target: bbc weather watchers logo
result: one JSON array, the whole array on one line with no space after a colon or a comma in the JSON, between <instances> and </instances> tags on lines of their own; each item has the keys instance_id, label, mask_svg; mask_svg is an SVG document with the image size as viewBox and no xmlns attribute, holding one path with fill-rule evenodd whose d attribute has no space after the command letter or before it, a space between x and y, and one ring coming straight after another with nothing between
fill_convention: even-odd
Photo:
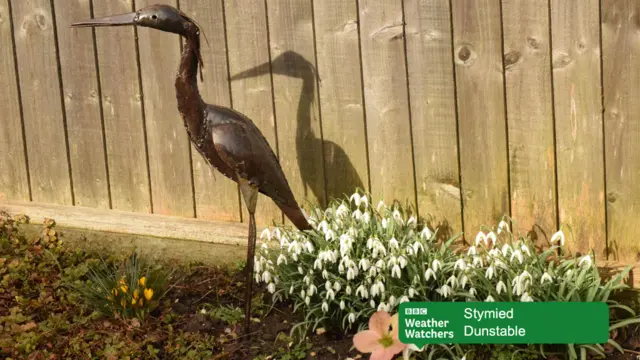
<instances>
[{"instance_id":1,"label":"bbc weather watchers logo","mask_svg":"<svg viewBox=\"0 0 640 360\"><path fill-rule=\"evenodd\" d=\"M427 308L423 307L417 308L406 307L404 313L406 315L427 315Z\"/></svg>"}]
</instances>

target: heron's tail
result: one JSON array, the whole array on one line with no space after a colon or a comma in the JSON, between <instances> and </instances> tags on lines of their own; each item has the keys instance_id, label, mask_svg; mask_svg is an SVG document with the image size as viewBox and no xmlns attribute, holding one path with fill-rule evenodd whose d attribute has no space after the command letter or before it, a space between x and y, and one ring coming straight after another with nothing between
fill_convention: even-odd
<instances>
[{"instance_id":1,"label":"heron's tail","mask_svg":"<svg viewBox=\"0 0 640 360\"><path fill-rule=\"evenodd\" d=\"M311 225L308 222L302 211L298 205L293 206L285 204L278 204L280 209L283 211L286 216L300 231L312 229Z\"/></svg>"}]
</instances>

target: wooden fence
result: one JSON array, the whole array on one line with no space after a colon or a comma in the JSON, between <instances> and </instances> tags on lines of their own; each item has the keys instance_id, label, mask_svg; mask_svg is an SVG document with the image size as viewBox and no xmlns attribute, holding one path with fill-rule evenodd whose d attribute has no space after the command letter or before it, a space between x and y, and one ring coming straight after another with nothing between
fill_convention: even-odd
<instances>
[{"instance_id":1,"label":"wooden fence","mask_svg":"<svg viewBox=\"0 0 640 360\"><path fill-rule=\"evenodd\" d=\"M207 102L231 106L252 118L276 151L298 200L320 203L360 186L387 200L396 199L416 204L420 215L474 236L481 224L494 224L504 214L512 214L521 229L546 238L562 223L571 227L573 249L607 252L612 259L635 262L640 254L640 243L635 233L640 227L640 2L631 0L164 0L178 7L199 22L209 42L203 42L204 78L200 91ZM69 24L92 17L127 12L149 5L153 0L0 0L0 153L0 198L4 202L27 201L241 222L244 210L236 185L212 171L190 145L176 107L173 82L181 45L177 36L145 28L71 29ZM263 196L259 202L259 221L283 220L277 208ZM268 63L270 71L260 72L255 68ZM250 76L232 77L250 69Z\"/></svg>"}]
</instances>

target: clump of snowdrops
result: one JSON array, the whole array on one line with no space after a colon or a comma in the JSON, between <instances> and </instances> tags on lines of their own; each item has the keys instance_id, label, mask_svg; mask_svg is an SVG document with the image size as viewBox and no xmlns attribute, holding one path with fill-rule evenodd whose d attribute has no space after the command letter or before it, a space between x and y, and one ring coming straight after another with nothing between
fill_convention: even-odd
<instances>
[{"instance_id":1,"label":"clump of snowdrops","mask_svg":"<svg viewBox=\"0 0 640 360\"><path fill-rule=\"evenodd\" d=\"M557 251L565 246L565 233L561 230L555 233L545 251L538 253L530 239L512 231L512 220L505 216L496 227L480 229L468 248L454 247L458 235L444 241L436 241L436 230L418 223L408 210L396 203L388 205L383 202L372 204L368 195L357 192L347 199L333 200L326 210L313 208L309 220L314 230L303 232L287 227L277 227L264 230L260 237L263 242L255 259L255 282L264 282L276 301L287 299L294 303L294 311L303 310L306 314L305 327L337 326L345 330L357 327L360 331L371 315L379 310L395 313L400 303L410 301L609 301L611 307L622 309L634 316L633 310L609 299L612 292L627 288L623 281L630 268L604 283L600 277L594 257L590 254L579 257L561 257ZM600 344L584 348L597 352L603 351ZM610 325L615 329L628 323L620 322ZM569 351L575 353L577 347L570 346Z\"/></svg>"}]
</instances>

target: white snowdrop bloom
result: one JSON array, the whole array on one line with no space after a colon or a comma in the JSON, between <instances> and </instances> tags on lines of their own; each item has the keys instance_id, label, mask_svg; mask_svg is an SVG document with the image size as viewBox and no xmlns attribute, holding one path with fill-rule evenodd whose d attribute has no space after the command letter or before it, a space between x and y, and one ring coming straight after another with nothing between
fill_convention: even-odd
<instances>
[{"instance_id":1,"label":"white snowdrop bloom","mask_svg":"<svg viewBox=\"0 0 640 360\"><path fill-rule=\"evenodd\" d=\"M347 271L347 280L351 280L355 279L356 275L356 270L354 268L350 267Z\"/></svg>"},{"instance_id":2,"label":"white snowdrop bloom","mask_svg":"<svg viewBox=\"0 0 640 360\"><path fill-rule=\"evenodd\" d=\"M260 246L261 249L264 250L266 251L264 252L268 252L268 247L266 243L261 243Z\"/></svg>"},{"instance_id":3,"label":"white snowdrop bloom","mask_svg":"<svg viewBox=\"0 0 640 360\"><path fill-rule=\"evenodd\" d=\"M310 300L311 300L309 296L305 297L305 303L308 307L310 304Z\"/></svg>"},{"instance_id":4,"label":"white snowdrop bloom","mask_svg":"<svg viewBox=\"0 0 640 360\"><path fill-rule=\"evenodd\" d=\"M341 263L340 261L340 265L339 263L338 268L339 274L343 274L345 271L345 269L342 261Z\"/></svg>"},{"instance_id":5,"label":"white snowdrop bloom","mask_svg":"<svg viewBox=\"0 0 640 360\"><path fill-rule=\"evenodd\" d=\"M261 240L265 238L269 241L271 240L271 233L269 229L267 228L266 228L261 232L260 237Z\"/></svg>"},{"instance_id":6,"label":"white snowdrop bloom","mask_svg":"<svg viewBox=\"0 0 640 360\"><path fill-rule=\"evenodd\" d=\"M439 294L445 298L448 298L453 293L452 288L446 284L441 287L441 288L435 290L439 293Z\"/></svg>"},{"instance_id":7,"label":"white snowdrop bloom","mask_svg":"<svg viewBox=\"0 0 640 360\"><path fill-rule=\"evenodd\" d=\"M405 252L410 257L414 255L414 251L412 246L408 245L407 247L406 245Z\"/></svg>"},{"instance_id":8,"label":"white snowdrop bloom","mask_svg":"<svg viewBox=\"0 0 640 360\"><path fill-rule=\"evenodd\" d=\"M329 276L329 274L327 270L325 268L322 272L322 278L326 280Z\"/></svg>"},{"instance_id":9,"label":"white snowdrop bloom","mask_svg":"<svg viewBox=\"0 0 640 360\"><path fill-rule=\"evenodd\" d=\"M512 291L515 295L520 296L524 291L524 285L520 278L521 277L515 277L512 281Z\"/></svg>"},{"instance_id":10,"label":"white snowdrop bloom","mask_svg":"<svg viewBox=\"0 0 640 360\"><path fill-rule=\"evenodd\" d=\"M374 277L378 274L377 268L376 267L373 267L369 268L369 273L368 271L369 276L373 278Z\"/></svg>"},{"instance_id":11,"label":"white snowdrop bloom","mask_svg":"<svg viewBox=\"0 0 640 360\"><path fill-rule=\"evenodd\" d=\"M378 280L376 283L378 288L379 293L382 295L384 295L385 289L385 287L382 281Z\"/></svg>"},{"instance_id":12,"label":"white snowdrop bloom","mask_svg":"<svg viewBox=\"0 0 640 360\"><path fill-rule=\"evenodd\" d=\"M314 265L313 268L318 270L322 270L323 268L322 264L322 260L319 258L318 258L314 261Z\"/></svg>"},{"instance_id":13,"label":"white snowdrop bloom","mask_svg":"<svg viewBox=\"0 0 640 360\"><path fill-rule=\"evenodd\" d=\"M508 253L513 250L509 244L504 244L501 251L503 256L505 257L508 256Z\"/></svg>"},{"instance_id":14,"label":"white snowdrop bloom","mask_svg":"<svg viewBox=\"0 0 640 360\"><path fill-rule=\"evenodd\" d=\"M510 232L509 226L506 221L502 220L499 224L498 226L497 233L499 234L504 231L509 232Z\"/></svg>"},{"instance_id":15,"label":"white snowdrop bloom","mask_svg":"<svg viewBox=\"0 0 640 360\"><path fill-rule=\"evenodd\" d=\"M354 202L354 204L358 207L360 204L361 198L360 194L358 194L357 192L352 195L351 196L349 200Z\"/></svg>"},{"instance_id":16,"label":"white snowdrop bloom","mask_svg":"<svg viewBox=\"0 0 640 360\"><path fill-rule=\"evenodd\" d=\"M414 296L417 292L414 288L410 287L408 291L408 296L409 298L413 298Z\"/></svg>"},{"instance_id":17,"label":"white snowdrop bloom","mask_svg":"<svg viewBox=\"0 0 640 360\"><path fill-rule=\"evenodd\" d=\"M441 263L438 259L434 259L432 263L432 268L435 273L437 273L439 269L443 268Z\"/></svg>"},{"instance_id":18,"label":"white snowdrop bloom","mask_svg":"<svg viewBox=\"0 0 640 360\"><path fill-rule=\"evenodd\" d=\"M344 300L341 300L339 305L341 310L344 310L345 308L345 304Z\"/></svg>"},{"instance_id":19,"label":"white snowdrop bloom","mask_svg":"<svg viewBox=\"0 0 640 360\"><path fill-rule=\"evenodd\" d=\"M307 275L303 278L303 280L307 286L308 285L311 283L311 278Z\"/></svg>"},{"instance_id":20,"label":"white snowdrop bloom","mask_svg":"<svg viewBox=\"0 0 640 360\"><path fill-rule=\"evenodd\" d=\"M357 209L352 213L352 217L357 220L359 220L361 219L363 214L360 210L361 209Z\"/></svg>"},{"instance_id":21,"label":"white snowdrop bloom","mask_svg":"<svg viewBox=\"0 0 640 360\"><path fill-rule=\"evenodd\" d=\"M381 259L377 261L375 265L377 268L382 270L386 268L386 266L384 260Z\"/></svg>"},{"instance_id":22,"label":"white snowdrop bloom","mask_svg":"<svg viewBox=\"0 0 640 360\"><path fill-rule=\"evenodd\" d=\"M349 209L345 204L341 204L336 211L336 215L337 217L341 217L348 214L349 213Z\"/></svg>"},{"instance_id":23,"label":"white snowdrop bloom","mask_svg":"<svg viewBox=\"0 0 640 360\"><path fill-rule=\"evenodd\" d=\"M383 218L381 222L382 227L385 229L388 227L388 220L385 218Z\"/></svg>"},{"instance_id":24,"label":"white snowdrop bloom","mask_svg":"<svg viewBox=\"0 0 640 360\"><path fill-rule=\"evenodd\" d=\"M327 311L328 313L329 307L326 301L323 301L322 305L321 306L322 311L326 313Z\"/></svg>"},{"instance_id":25,"label":"white snowdrop bloom","mask_svg":"<svg viewBox=\"0 0 640 360\"><path fill-rule=\"evenodd\" d=\"M467 266L464 260L464 259L461 258L457 260L454 265L454 271L459 268L462 272L463 271L465 270Z\"/></svg>"},{"instance_id":26,"label":"white snowdrop bloom","mask_svg":"<svg viewBox=\"0 0 640 360\"><path fill-rule=\"evenodd\" d=\"M262 275L262 280L266 283L267 283L271 282L271 273L269 271L265 271Z\"/></svg>"},{"instance_id":27,"label":"white snowdrop bloom","mask_svg":"<svg viewBox=\"0 0 640 360\"><path fill-rule=\"evenodd\" d=\"M345 293L348 295L351 295L352 291L352 289L350 285L347 285L345 289Z\"/></svg>"},{"instance_id":28,"label":"white snowdrop bloom","mask_svg":"<svg viewBox=\"0 0 640 360\"><path fill-rule=\"evenodd\" d=\"M463 274L459 280L460 282L460 284L463 289L465 288L467 283L469 279L466 275Z\"/></svg>"},{"instance_id":29,"label":"white snowdrop bloom","mask_svg":"<svg viewBox=\"0 0 640 360\"><path fill-rule=\"evenodd\" d=\"M385 208L386 206L384 202L382 201L384 200L380 200L377 205L376 208L379 213L381 209L381 208Z\"/></svg>"},{"instance_id":30,"label":"white snowdrop bloom","mask_svg":"<svg viewBox=\"0 0 640 360\"><path fill-rule=\"evenodd\" d=\"M512 263L514 260L514 258L517 258L521 265L524 261L524 260L522 252L518 249L517 249L512 252L512 254L510 260Z\"/></svg>"},{"instance_id":31,"label":"white snowdrop bloom","mask_svg":"<svg viewBox=\"0 0 640 360\"><path fill-rule=\"evenodd\" d=\"M411 227L415 227L417 225L417 221L416 221L415 217L411 216L408 220L407 222L407 226Z\"/></svg>"},{"instance_id":32,"label":"white snowdrop bloom","mask_svg":"<svg viewBox=\"0 0 640 360\"><path fill-rule=\"evenodd\" d=\"M280 266L283 262L286 266L287 262L287 259L285 255L284 254L280 254L277 259L277 265Z\"/></svg>"},{"instance_id":33,"label":"white snowdrop bloom","mask_svg":"<svg viewBox=\"0 0 640 360\"><path fill-rule=\"evenodd\" d=\"M370 303L371 308L375 308L374 309L376 308L376 304L374 300L372 299L371 298Z\"/></svg>"},{"instance_id":34,"label":"white snowdrop bloom","mask_svg":"<svg viewBox=\"0 0 640 360\"><path fill-rule=\"evenodd\" d=\"M547 281L550 283L551 283L553 282L553 278L551 276L548 272L545 272L542 276L540 282L542 284L544 284L546 280Z\"/></svg>"},{"instance_id":35,"label":"white snowdrop bloom","mask_svg":"<svg viewBox=\"0 0 640 360\"><path fill-rule=\"evenodd\" d=\"M333 289L337 292L341 290L341 284L336 280L333 285Z\"/></svg>"},{"instance_id":36,"label":"white snowdrop bloom","mask_svg":"<svg viewBox=\"0 0 640 360\"><path fill-rule=\"evenodd\" d=\"M429 240L433 235L432 231L426 226L425 226L421 232L420 236L421 236L422 239Z\"/></svg>"},{"instance_id":37,"label":"white snowdrop bloom","mask_svg":"<svg viewBox=\"0 0 640 360\"><path fill-rule=\"evenodd\" d=\"M383 302L381 302L378 306L377 310L380 311L389 311L389 306Z\"/></svg>"},{"instance_id":38,"label":"white snowdrop bloom","mask_svg":"<svg viewBox=\"0 0 640 360\"><path fill-rule=\"evenodd\" d=\"M387 263L388 268L389 267L391 267L398 264L397 259L393 254L389 259Z\"/></svg>"},{"instance_id":39,"label":"white snowdrop bloom","mask_svg":"<svg viewBox=\"0 0 640 360\"><path fill-rule=\"evenodd\" d=\"M492 249L488 252L488 253L490 257L496 257L501 254L500 250L499 250L495 248L494 248Z\"/></svg>"},{"instance_id":40,"label":"white snowdrop bloom","mask_svg":"<svg viewBox=\"0 0 640 360\"><path fill-rule=\"evenodd\" d=\"M467 254L469 256L475 255L477 254L476 247L474 246L472 246L468 249Z\"/></svg>"},{"instance_id":41,"label":"white snowdrop bloom","mask_svg":"<svg viewBox=\"0 0 640 360\"><path fill-rule=\"evenodd\" d=\"M526 281L530 282L532 281L532 277L530 273L526 270L524 270L519 276L519 277L523 282Z\"/></svg>"},{"instance_id":42,"label":"white snowdrop bloom","mask_svg":"<svg viewBox=\"0 0 640 360\"><path fill-rule=\"evenodd\" d=\"M379 292L378 293L378 288L377 284L373 284L370 289L370 293L371 297L375 297L378 296Z\"/></svg>"},{"instance_id":43,"label":"white snowdrop bloom","mask_svg":"<svg viewBox=\"0 0 640 360\"><path fill-rule=\"evenodd\" d=\"M495 246L496 242L496 234L492 231L488 233L485 239L485 242L486 246L489 246L489 240L491 240L491 241L492 246Z\"/></svg>"},{"instance_id":44,"label":"white snowdrop bloom","mask_svg":"<svg viewBox=\"0 0 640 360\"><path fill-rule=\"evenodd\" d=\"M398 241L394 238L396 237L392 237L389 241L389 248L396 248L396 250L399 246Z\"/></svg>"},{"instance_id":45,"label":"white snowdrop bloom","mask_svg":"<svg viewBox=\"0 0 640 360\"><path fill-rule=\"evenodd\" d=\"M428 281L432 278L430 277L436 278L436 274L431 268L427 268L424 275L425 276L425 280Z\"/></svg>"},{"instance_id":46,"label":"white snowdrop bloom","mask_svg":"<svg viewBox=\"0 0 640 360\"><path fill-rule=\"evenodd\" d=\"M300 297L303 298L306 296L306 292L303 288L300 293Z\"/></svg>"},{"instance_id":47,"label":"white snowdrop bloom","mask_svg":"<svg viewBox=\"0 0 640 360\"><path fill-rule=\"evenodd\" d=\"M356 320L356 314L352 312L350 313L349 313L348 317L348 321L353 324Z\"/></svg>"},{"instance_id":48,"label":"white snowdrop bloom","mask_svg":"<svg viewBox=\"0 0 640 360\"><path fill-rule=\"evenodd\" d=\"M457 283L458 283L458 279L453 275L450 275L452 276L447 279L446 284L450 284L452 288L453 287L456 287Z\"/></svg>"},{"instance_id":49,"label":"white snowdrop bloom","mask_svg":"<svg viewBox=\"0 0 640 360\"><path fill-rule=\"evenodd\" d=\"M495 301L491 295L490 295L486 298L485 302L495 302Z\"/></svg>"},{"instance_id":50,"label":"white snowdrop bloom","mask_svg":"<svg viewBox=\"0 0 640 360\"><path fill-rule=\"evenodd\" d=\"M398 258L398 262L401 268L405 268L407 264L407 260L402 256L399 256Z\"/></svg>"},{"instance_id":51,"label":"white snowdrop bloom","mask_svg":"<svg viewBox=\"0 0 640 360\"><path fill-rule=\"evenodd\" d=\"M494 275L495 271L493 265L490 265L487 269L485 273L485 277L488 279L492 279Z\"/></svg>"},{"instance_id":52,"label":"white snowdrop bloom","mask_svg":"<svg viewBox=\"0 0 640 360\"><path fill-rule=\"evenodd\" d=\"M588 266L586 267L591 267L592 263L592 259L590 255L584 255L580 260L578 266L582 266L582 264L586 264Z\"/></svg>"},{"instance_id":53,"label":"white snowdrop bloom","mask_svg":"<svg viewBox=\"0 0 640 360\"><path fill-rule=\"evenodd\" d=\"M262 263L260 258L260 260L256 257L254 257L254 273L260 273L262 270Z\"/></svg>"},{"instance_id":54,"label":"white snowdrop bloom","mask_svg":"<svg viewBox=\"0 0 640 360\"><path fill-rule=\"evenodd\" d=\"M495 260L494 264L496 268L500 268L504 270L508 270L508 267L505 263L500 260Z\"/></svg>"},{"instance_id":55,"label":"white snowdrop bloom","mask_svg":"<svg viewBox=\"0 0 640 360\"><path fill-rule=\"evenodd\" d=\"M367 299L369 295L367 289L363 286L365 285L361 285L356 289L355 294L357 296L359 296L364 299Z\"/></svg>"},{"instance_id":56,"label":"white snowdrop bloom","mask_svg":"<svg viewBox=\"0 0 640 360\"><path fill-rule=\"evenodd\" d=\"M475 288L471 287L469 290L470 295L474 296L475 297L477 293L477 290Z\"/></svg>"},{"instance_id":57,"label":"white snowdrop bloom","mask_svg":"<svg viewBox=\"0 0 640 360\"><path fill-rule=\"evenodd\" d=\"M564 246L565 242L565 236L562 230L560 230L558 231L552 235L550 242L550 243L559 242L561 246Z\"/></svg>"},{"instance_id":58,"label":"white snowdrop bloom","mask_svg":"<svg viewBox=\"0 0 640 360\"><path fill-rule=\"evenodd\" d=\"M534 301L532 297L526 292L524 292L521 297L520 301L523 302L532 302Z\"/></svg>"},{"instance_id":59,"label":"white snowdrop bloom","mask_svg":"<svg viewBox=\"0 0 640 360\"><path fill-rule=\"evenodd\" d=\"M392 295L391 297L390 295L388 302L389 306L395 306L397 302L397 301L396 297Z\"/></svg>"},{"instance_id":60,"label":"white snowdrop bloom","mask_svg":"<svg viewBox=\"0 0 640 360\"><path fill-rule=\"evenodd\" d=\"M498 294L499 296L503 291L506 292L507 290L505 283L501 280L502 281L499 281L496 287L496 290Z\"/></svg>"},{"instance_id":61,"label":"white snowdrop bloom","mask_svg":"<svg viewBox=\"0 0 640 360\"><path fill-rule=\"evenodd\" d=\"M410 301L408 297L406 296L402 296L399 301L398 304L405 303L403 302L408 302Z\"/></svg>"},{"instance_id":62,"label":"white snowdrop bloom","mask_svg":"<svg viewBox=\"0 0 640 360\"><path fill-rule=\"evenodd\" d=\"M477 235L475 239L475 246L477 246L482 242L487 242L486 239L486 235L484 232L480 231Z\"/></svg>"},{"instance_id":63,"label":"white snowdrop bloom","mask_svg":"<svg viewBox=\"0 0 640 360\"><path fill-rule=\"evenodd\" d=\"M373 238L369 238L366 243L366 247L367 249L371 249L375 246L374 245L376 239Z\"/></svg>"},{"instance_id":64,"label":"white snowdrop bloom","mask_svg":"<svg viewBox=\"0 0 640 360\"><path fill-rule=\"evenodd\" d=\"M325 239L326 241L335 240L336 236L335 232L331 229L330 229L326 232L325 233Z\"/></svg>"},{"instance_id":65,"label":"white snowdrop bloom","mask_svg":"<svg viewBox=\"0 0 640 360\"><path fill-rule=\"evenodd\" d=\"M363 195L362 197L361 195L360 202L365 208L369 205L369 201L366 195Z\"/></svg>"},{"instance_id":66,"label":"white snowdrop bloom","mask_svg":"<svg viewBox=\"0 0 640 360\"><path fill-rule=\"evenodd\" d=\"M333 290L331 289L329 289L326 294L326 299L329 300L329 299L333 301L334 299L335 301L335 294Z\"/></svg>"},{"instance_id":67,"label":"white snowdrop bloom","mask_svg":"<svg viewBox=\"0 0 640 360\"><path fill-rule=\"evenodd\" d=\"M317 229L319 231L323 231L321 232L326 233L327 232L329 228L328 224L326 220L323 220L318 224Z\"/></svg>"},{"instance_id":68,"label":"white snowdrop bloom","mask_svg":"<svg viewBox=\"0 0 640 360\"><path fill-rule=\"evenodd\" d=\"M415 253L416 254L418 254L418 250L424 252L424 246L419 241L415 241L412 246Z\"/></svg>"},{"instance_id":69,"label":"white snowdrop bloom","mask_svg":"<svg viewBox=\"0 0 640 360\"><path fill-rule=\"evenodd\" d=\"M279 280L278 276L274 276L273 282L275 282L273 283L277 285L279 284Z\"/></svg>"},{"instance_id":70,"label":"white snowdrop bloom","mask_svg":"<svg viewBox=\"0 0 640 360\"><path fill-rule=\"evenodd\" d=\"M367 211L363 214L362 219L362 221L366 224L370 223L371 217L370 213Z\"/></svg>"},{"instance_id":71,"label":"white snowdrop bloom","mask_svg":"<svg viewBox=\"0 0 640 360\"><path fill-rule=\"evenodd\" d=\"M474 267L483 267L484 265L483 261L481 256L475 256L473 257L473 261L472 263Z\"/></svg>"},{"instance_id":72,"label":"white snowdrop bloom","mask_svg":"<svg viewBox=\"0 0 640 360\"><path fill-rule=\"evenodd\" d=\"M261 275L258 273L256 273L254 278L256 283L260 283L261 281Z\"/></svg>"},{"instance_id":73,"label":"white snowdrop bloom","mask_svg":"<svg viewBox=\"0 0 640 360\"><path fill-rule=\"evenodd\" d=\"M527 256L531 257L531 253L529 248L524 244L521 245L521 250L522 252L527 254Z\"/></svg>"},{"instance_id":74,"label":"white snowdrop bloom","mask_svg":"<svg viewBox=\"0 0 640 360\"><path fill-rule=\"evenodd\" d=\"M572 272L572 270L567 270L565 274L565 278L571 277L570 276Z\"/></svg>"},{"instance_id":75,"label":"white snowdrop bloom","mask_svg":"<svg viewBox=\"0 0 640 360\"><path fill-rule=\"evenodd\" d=\"M331 281L327 280L325 283L325 290L327 290L327 291L331 289L332 287Z\"/></svg>"},{"instance_id":76,"label":"white snowdrop bloom","mask_svg":"<svg viewBox=\"0 0 640 360\"><path fill-rule=\"evenodd\" d=\"M397 209L393 211L392 215L396 222L401 224L404 225L404 221L400 212Z\"/></svg>"},{"instance_id":77,"label":"white snowdrop bloom","mask_svg":"<svg viewBox=\"0 0 640 360\"><path fill-rule=\"evenodd\" d=\"M394 265L392 269L391 274L392 277L401 278L401 270L399 265Z\"/></svg>"},{"instance_id":78,"label":"white snowdrop bloom","mask_svg":"<svg viewBox=\"0 0 640 360\"><path fill-rule=\"evenodd\" d=\"M313 296L316 292L317 294L317 288L314 284L310 284L308 289L307 294L309 296Z\"/></svg>"},{"instance_id":79,"label":"white snowdrop bloom","mask_svg":"<svg viewBox=\"0 0 640 360\"><path fill-rule=\"evenodd\" d=\"M292 294L295 290L293 285L292 284L289 290L289 294Z\"/></svg>"},{"instance_id":80,"label":"white snowdrop bloom","mask_svg":"<svg viewBox=\"0 0 640 360\"><path fill-rule=\"evenodd\" d=\"M272 233L272 237L275 237L277 239L281 239L282 234L281 233L280 229L276 227L277 228L274 228Z\"/></svg>"}]
</instances>

